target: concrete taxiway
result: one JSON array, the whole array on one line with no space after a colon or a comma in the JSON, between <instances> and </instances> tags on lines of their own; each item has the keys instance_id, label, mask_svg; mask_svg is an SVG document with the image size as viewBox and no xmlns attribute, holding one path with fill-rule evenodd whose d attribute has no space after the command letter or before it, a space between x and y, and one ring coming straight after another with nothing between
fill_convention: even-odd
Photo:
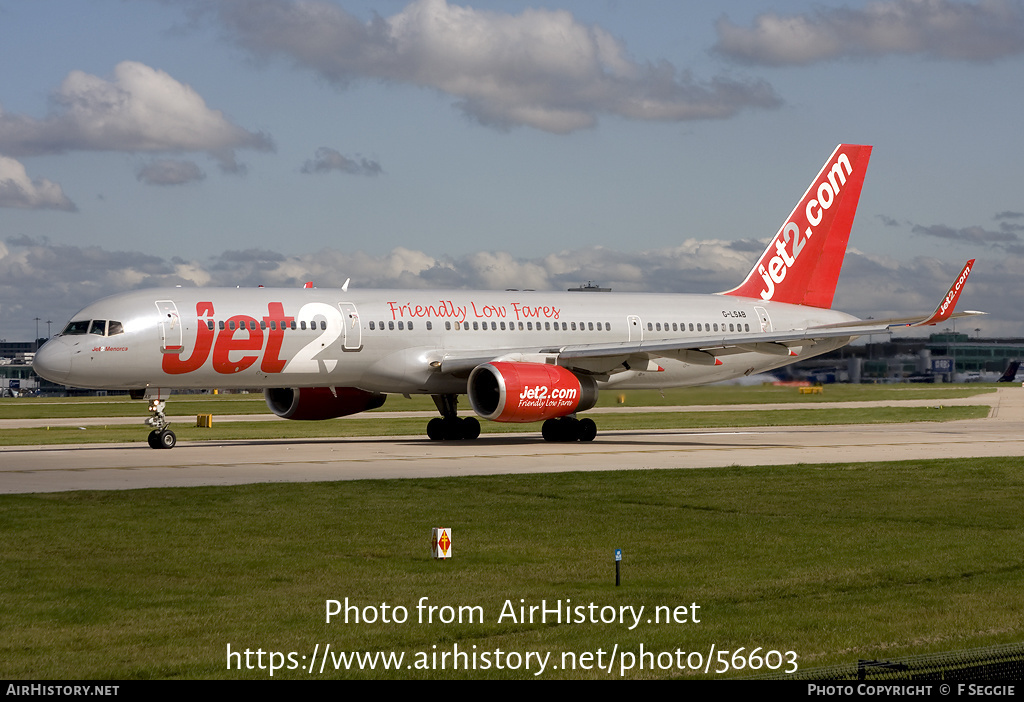
<instances>
[{"instance_id":1,"label":"concrete taxiway","mask_svg":"<svg viewBox=\"0 0 1024 702\"><path fill-rule=\"evenodd\" d=\"M145 443L0 447L0 493L52 492L91 489L101 490L281 482L300 482L618 469L706 468L736 465L772 465L819 462L855 462L910 459L1024 456L1024 387L1009 387L992 394L968 398L956 404L988 404L993 408L987 419L946 422L873 425L809 426L762 429L687 429L600 432L594 443L545 443L537 433L485 437L473 442L432 442L421 436L181 443L171 451L151 450ZM950 405L955 401L945 400L929 403ZM897 402L879 402L880 406L904 404Z\"/></svg>"}]
</instances>

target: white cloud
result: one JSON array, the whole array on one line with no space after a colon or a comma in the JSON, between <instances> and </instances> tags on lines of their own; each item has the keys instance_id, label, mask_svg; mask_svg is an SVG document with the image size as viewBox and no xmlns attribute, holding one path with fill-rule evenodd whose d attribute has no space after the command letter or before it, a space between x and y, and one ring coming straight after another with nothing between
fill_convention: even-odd
<instances>
[{"instance_id":1,"label":"white cloud","mask_svg":"<svg viewBox=\"0 0 1024 702\"><path fill-rule=\"evenodd\" d=\"M334 149L327 147L320 147L316 151L314 159L307 160L300 172L310 174L338 171L354 175L377 176L383 172L379 163L357 155L351 156L346 156Z\"/></svg>"},{"instance_id":2,"label":"white cloud","mask_svg":"<svg viewBox=\"0 0 1024 702\"><path fill-rule=\"evenodd\" d=\"M45 119L38 120L22 115L11 115L0 109L0 152L16 155L52 154L70 151L175 152L207 151L223 163L232 164L235 149L246 148L269 150L273 145L267 136L247 131L228 121L220 111L210 109L200 95L189 86L179 82L166 73L137 62L123 61L115 67L113 79L108 80L76 70L67 76L53 97L55 111Z\"/></svg>"},{"instance_id":3,"label":"white cloud","mask_svg":"<svg viewBox=\"0 0 1024 702\"><path fill-rule=\"evenodd\" d=\"M455 289L514 289L563 290L590 281L616 291L712 293L726 289L741 280L761 251L731 242L691 240L671 249L631 252L597 248L562 251L534 259L519 259L505 252L476 252L455 258L437 258L416 250L397 248L380 256L328 249L292 256L265 250L230 251L203 261L161 258L146 253L62 245L20 237L7 239L0 249L0 326L7 338L31 338L33 317L40 316L61 324L84 304L124 290L176 285L252 287L260 285L296 288L311 280L319 288L339 287L350 277L352 291L374 288L432 290ZM948 263L924 256L905 262L868 256L853 249L847 253L834 307L862 317L904 316L932 311L960 269L962 262ZM1016 303L1013 291L1019 290L1019 273L1024 251L985 258L979 256L960 307L985 310L991 315L971 321L987 335L1021 336L1024 329L1024 307Z\"/></svg>"},{"instance_id":4,"label":"white cloud","mask_svg":"<svg viewBox=\"0 0 1024 702\"><path fill-rule=\"evenodd\" d=\"M76 207L64 194L60 185L43 178L32 180L28 176L24 165L14 159L0 155L0 207L6 207L30 209L52 209L68 211L76 211Z\"/></svg>"},{"instance_id":5,"label":"white cloud","mask_svg":"<svg viewBox=\"0 0 1024 702\"><path fill-rule=\"evenodd\" d=\"M615 115L631 119L673 121L730 117L745 108L773 108L781 103L770 86L762 81L747 82L721 76L704 83L664 61L654 64L637 62L629 56L624 45L599 26L579 24L569 12L531 9L515 15L451 5L445 0L414 0L396 15L363 23L334 4L316 0L263 0L259 2L222 1L220 17L241 44L259 56L283 54L341 87L363 78L428 87L457 98L455 105L473 120L499 128L527 126L558 134L593 126L600 115Z\"/></svg>"},{"instance_id":6,"label":"white cloud","mask_svg":"<svg viewBox=\"0 0 1024 702\"><path fill-rule=\"evenodd\" d=\"M160 159L141 166L137 172L137 180L149 185L179 185L202 180L206 177L204 173L195 162L169 159Z\"/></svg>"},{"instance_id":7,"label":"white cloud","mask_svg":"<svg viewBox=\"0 0 1024 702\"><path fill-rule=\"evenodd\" d=\"M847 57L863 57L893 54L917 54L932 58L968 61L989 61L1024 53L1024 11L1017 0L982 0L978 2L954 2L950 0L883 0L869 3L862 9L840 8L822 9L803 15L784 15L765 13L757 16L751 28L738 26L724 17L717 22L718 41L714 51L743 63L778 66L807 64Z\"/></svg>"}]
</instances>

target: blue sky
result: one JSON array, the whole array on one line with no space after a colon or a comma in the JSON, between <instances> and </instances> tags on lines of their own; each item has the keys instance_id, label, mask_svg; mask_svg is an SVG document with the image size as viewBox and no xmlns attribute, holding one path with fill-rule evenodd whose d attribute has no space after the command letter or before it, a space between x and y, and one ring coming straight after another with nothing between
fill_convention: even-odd
<instances>
[{"instance_id":1,"label":"blue sky","mask_svg":"<svg viewBox=\"0 0 1024 702\"><path fill-rule=\"evenodd\" d=\"M358 287L565 287L591 279L621 290L714 292L738 283L837 142L869 143L875 146L835 306L862 316L929 312L968 257L979 259L960 307L987 310L991 316L970 324L991 335L1024 335L1018 271L1024 257L1020 119L1024 110L1024 7L1016 1L881 0L877 2L454 2L236 1L0 0L0 339L31 338L37 316L60 325L85 302L122 290L157 285L339 285L349 276Z\"/></svg>"}]
</instances>

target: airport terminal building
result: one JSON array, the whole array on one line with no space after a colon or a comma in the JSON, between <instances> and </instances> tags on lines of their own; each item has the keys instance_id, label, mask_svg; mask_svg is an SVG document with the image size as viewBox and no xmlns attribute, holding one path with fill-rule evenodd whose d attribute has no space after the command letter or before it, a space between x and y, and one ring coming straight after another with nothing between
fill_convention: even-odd
<instances>
[{"instance_id":1,"label":"airport terminal building","mask_svg":"<svg viewBox=\"0 0 1024 702\"><path fill-rule=\"evenodd\" d=\"M865 383L892 382L947 382L996 381L1014 361L1024 360L1024 338L997 339L971 338L967 334L944 331L925 338L894 338L883 341L845 347L834 352L794 364L787 369L794 379L805 379L823 383L838 382Z\"/></svg>"}]
</instances>

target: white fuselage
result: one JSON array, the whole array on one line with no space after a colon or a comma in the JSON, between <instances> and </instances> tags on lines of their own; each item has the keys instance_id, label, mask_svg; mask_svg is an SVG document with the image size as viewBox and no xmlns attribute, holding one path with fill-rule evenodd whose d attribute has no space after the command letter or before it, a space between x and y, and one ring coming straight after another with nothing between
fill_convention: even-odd
<instances>
[{"instance_id":1,"label":"white fuselage","mask_svg":"<svg viewBox=\"0 0 1024 702\"><path fill-rule=\"evenodd\" d=\"M67 385L100 389L189 388L352 387L379 393L465 393L467 373L443 373L446 361L462 358L529 360L570 347L691 338L728 340L742 335L800 329L855 320L849 315L831 310L731 296L586 292L361 290L167 288L126 293L92 303L74 316L67 330L40 348L35 365L42 377ZM768 370L843 346L850 338L835 338L793 347L788 355L733 348L719 355L716 364L695 362L684 353L659 355L649 365L637 365L636 354L593 360L591 369L602 387L670 387L703 384Z\"/></svg>"}]
</instances>

